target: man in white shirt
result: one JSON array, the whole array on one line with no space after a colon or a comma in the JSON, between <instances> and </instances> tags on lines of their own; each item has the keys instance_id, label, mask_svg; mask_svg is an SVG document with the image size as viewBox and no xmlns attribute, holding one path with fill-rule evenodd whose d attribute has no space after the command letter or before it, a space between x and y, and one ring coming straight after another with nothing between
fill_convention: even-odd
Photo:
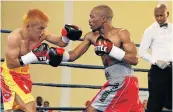
<instances>
[{"instance_id":1,"label":"man in white shirt","mask_svg":"<svg viewBox=\"0 0 173 112\"><path fill-rule=\"evenodd\" d=\"M168 23L168 19L169 13L166 6L164 4L160 4L156 6L154 10L154 14L156 21L150 26L145 30L139 49L139 53L140 57L152 64L151 68L149 71L148 76L148 80L149 96L147 108L147 112L161 112L163 107L164 106L165 106L170 109L172 108L172 40L173 36L172 27L172 23ZM149 54L148 50L152 51Z\"/></svg>"}]
</instances>

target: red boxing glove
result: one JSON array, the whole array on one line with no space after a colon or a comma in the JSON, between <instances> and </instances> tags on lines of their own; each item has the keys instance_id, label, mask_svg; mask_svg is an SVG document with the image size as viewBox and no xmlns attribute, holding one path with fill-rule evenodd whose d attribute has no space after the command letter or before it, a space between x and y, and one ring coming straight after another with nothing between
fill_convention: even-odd
<instances>
[{"instance_id":1,"label":"red boxing glove","mask_svg":"<svg viewBox=\"0 0 173 112\"><path fill-rule=\"evenodd\" d=\"M113 46L113 44L110 40L106 39L102 36L99 36L96 41L95 51L96 55L102 56L106 54L109 54Z\"/></svg>"}]
</instances>

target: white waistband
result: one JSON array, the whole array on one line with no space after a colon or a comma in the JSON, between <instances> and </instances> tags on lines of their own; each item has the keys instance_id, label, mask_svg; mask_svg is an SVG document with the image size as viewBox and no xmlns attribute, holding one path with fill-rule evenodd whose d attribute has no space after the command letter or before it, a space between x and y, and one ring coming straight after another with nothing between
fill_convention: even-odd
<instances>
[{"instance_id":1,"label":"white waistband","mask_svg":"<svg viewBox=\"0 0 173 112\"><path fill-rule=\"evenodd\" d=\"M134 73L134 71L131 66L128 66L120 64L116 64L114 65L113 65L109 67L105 68L105 73L107 80L118 79L124 78L126 76L132 76Z\"/></svg>"}]
</instances>

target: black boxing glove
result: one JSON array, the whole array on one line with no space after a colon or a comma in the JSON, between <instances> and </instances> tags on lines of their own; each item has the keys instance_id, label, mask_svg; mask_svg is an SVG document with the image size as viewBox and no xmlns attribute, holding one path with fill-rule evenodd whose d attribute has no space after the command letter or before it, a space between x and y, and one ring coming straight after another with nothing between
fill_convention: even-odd
<instances>
[{"instance_id":1,"label":"black boxing glove","mask_svg":"<svg viewBox=\"0 0 173 112\"><path fill-rule=\"evenodd\" d=\"M76 26L74 25L65 24L64 28L63 28L61 33L62 35L62 40L64 43L68 43L69 41L70 40L74 40L72 41L77 40L79 40L82 34L82 30Z\"/></svg>"},{"instance_id":2,"label":"black boxing glove","mask_svg":"<svg viewBox=\"0 0 173 112\"><path fill-rule=\"evenodd\" d=\"M50 65L54 67L55 67L59 66L63 59L63 54L65 50L62 48L56 48L53 47L49 48L48 54L50 59L49 64Z\"/></svg>"},{"instance_id":3,"label":"black boxing glove","mask_svg":"<svg viewBox=\"0 0 173 112\"><path fill-rule=\"evenodd\" d=\"M23 66L31 63L40 63L45 64L43 63L47 64L49 61L48 51L49 49L49 45L45 43L41 43L37 45L32 49L32 51L23 56L19 56L18 59L19 59L19 63Z\"/></svg>"},{"instance_id":4,"label":"black boxing glove","mask_svg":"<svg viewBox=\"0 0 173 112\"><path fill-rule=\"evenodd\" d=\"M116 59L121 61L124 57L125 56L125 52L121 49L113 45L113 44L109 39L105 39L103 36L99 36L96 41L95 51L96 55L103 56L104 55L108 55Z\"/></svg>"}]
</instances>

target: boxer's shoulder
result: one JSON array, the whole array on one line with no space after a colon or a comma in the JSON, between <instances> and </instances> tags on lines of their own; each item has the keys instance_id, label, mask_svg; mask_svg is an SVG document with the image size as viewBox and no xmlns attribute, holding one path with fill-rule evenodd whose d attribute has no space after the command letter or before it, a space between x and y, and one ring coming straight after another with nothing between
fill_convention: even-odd
<instances>
[{"instance_id":1,"label":"boxer's shoulder","mask_svg":"<svg viewBox=\"0 0 173 112\"><path fill-rule=\"evenodd\" d=\"M18 29L14 29L8 36L8 38L16 38L21 39L22 37L22 29L20 28L16 28Z\"/></svg>"},{"instance_id":2,"label":"boxer's shoulder","mask_svg":"<svg viewBox=\"0 0 173 112\"><path fill-rule=\"evenodd\" d=\"M126 33L130 33L129 32L127 29L121 28L115 27L117 28L113 28L112 31L113 35L117 35Z\"/></svg>"},{"instance_id":3,"label":"boxer's shoulder","mask_svg":"<svg viewBox=\"0 0 173 112\"><path fill-rule=\"evenodd\" d=\"M23 38L22 39L21 29L16 29L12 31L8 36L8 42L16 43L20 42Z\"/></svg>"},{"instance_id":4,"label":"boxer's shoulder","mask_svg":"<svg viewBox=\"0 0 173 112\"><path fill-rule=\"evenodd\" d=\"M131 34L130 33L127 29L122 28L118 30L116 34L117 34L120 39L124 39L128 37L130 37Z\"/></svg>"},{"instance_id":5,"label":"boxer's shoulder","mask_svg":"<svg viewBox=\"0 0 173 112\"><path fill-rule=\"evenodd\" d=\"M124 34L128 33L129 35L129 31L126 29L122 28L117 32L120 33L126 33Z\"/></svg>"},{"instance_id":6,"label":"boxer's shoulder","mask_svg":"<svg viewBox=\"0 0 173 112\"><path fill-rule=\"evenodd\" d=\"M90 41L95 40L95 38L96 38L100 35L98 33L94 32L88 32L84 37L84 39L86 39Z\"/></svg>"}]
</instances>

